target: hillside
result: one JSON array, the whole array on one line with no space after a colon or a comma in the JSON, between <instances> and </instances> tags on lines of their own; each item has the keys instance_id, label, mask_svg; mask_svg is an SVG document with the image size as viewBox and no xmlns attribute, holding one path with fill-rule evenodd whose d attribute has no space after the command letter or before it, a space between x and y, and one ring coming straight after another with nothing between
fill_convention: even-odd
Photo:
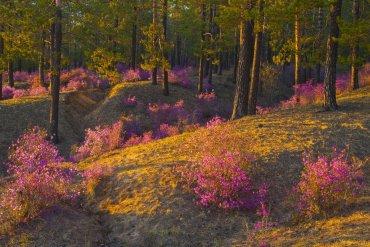
<instances>
[{"instance_id":1,"label":"hillside","mask_svg":"<svg viewBox=\"0 0 370 247\"><path fill-rule=\"evenodd\" d=\"M25 242L29 246L154 246L246 246L247 230L256 219L253 214L246 211L232 212L201 208L195 205L193 196L184 189L172 170L174 166L191 160L196 153L186 145L206 129L111 152L82 161L77 165L82 170L97 164L106 164L114 167L114 175L102 181L96 188L94 193L89 194L83 207L59 207L51 209L29 225L24 227L8 242L18 246ZM254 175L274 185L269 190L272 218L281 223L278 227L258 236L269 241L272 246L305 245L350 246L366 246L370 240L370 199L368 187L364 196L325 221L321 220L297 225L287 221L291 215L286 199L302 167L300 156L304 150L312 150L329 151L333 145L342 149L348 145L353 155L361 160L366 161L365 170L368 186L370 173L369 154L370 132L370 86L354 92L344 94L339 97L340 110L336 112L322 112L321 107L317 105L276 112L266 115L247 117L231 123L235 133L245 137L247 150L257 158L258 169L254 171ZM35 104L41 104L43 100L35 99Z\"/></svg>"}]
</instances>

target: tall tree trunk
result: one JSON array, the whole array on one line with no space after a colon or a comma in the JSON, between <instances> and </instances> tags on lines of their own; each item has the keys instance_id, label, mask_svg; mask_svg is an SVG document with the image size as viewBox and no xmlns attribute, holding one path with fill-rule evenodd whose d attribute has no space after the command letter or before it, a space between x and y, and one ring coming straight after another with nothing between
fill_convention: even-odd
<instances>
[{"instance_id":1,"label":"tall tree trunk","mask_svg":"<svg viewBox=\"0 0 370 247\"><path fill-rule=\"evenodd\" d=\"M0 100L2 100L2 95L3 79L3 74L0 70ZM0 37L0 57L4 52L4 41L1 35ZM0 25L0 31L3 31L3 27L4 26ZM1 67L0 69L2 69Z\"/></svg>"},{"instance_id":2,"label":"tall tree trunk","mask_svg":"<svg viewBox=\"0 0 370 247\"><path fill-rule=\"evenodd\" d=\"M39 62L39 80L40 86L46 87L44 72L45 68L45 30L42 30L41 41L41 48Z\"/></svg>"},{"instance_id":3,"label":"tall tree trunk","mask_svg":"<svg viewBox=\"0 0 370 247\"><path fill-rule=\"evenodd\" d=\"M223 54L220 50L219 54L219 58L218 73L217 71L218 75L222 75L223 65L224 64L223 59Z\"/></svg>"},{"instance_id":4,"label":"tall tree trunk","mask_svg":"<svg viewBox=\"0 0 370 247\"><path fill-rule=\"evenodd\" d=\"M316 62L315 74L315 78L314 83L318 84L319 83L321 82L321 72L320 53L319 55L319 59L317 63ZM318 8L317 21L318 28L317 26L317 28L320 33L322 32L323 24L323 15L322 8ZM321 41L319 43L320 45L318 46L321 46ZM321 40L321 34L319 39Z\"/></svg>"},{"instance_id":5,"label":"tall tree trunk","mask_svg":"<svg viewBox=\"0 0 370 247\"><path fill-rule=\"evenodd\" d=\"M138 16L136 3L135 2L134 11L134 18L132 28L132 38L131 55L131 68L132 70L136 70L136 65L137 41L137 22Z\"/></svg>"},{"instance_id":6,"label":"tall tree trunk","mask_svg":"<svg viewBox=\"0 0 370 247\"><path fill-rule=\"evenodd\" d=\"M236 28L235 31L235 38L234 55L234 62L233 79L233 83L236 84L237 76L238 63L239 57L238 59L239 54L239 50L238 33Z\"/></svg>"},{"instance_id":7,"label":"tall tree trunk","mask_svg":"<svg viewBox=\"0 0 370 247\"><path fill-rule=\"evenodd\" d=\"M8 84L10 87L14 87L14 65L13 60L9 60L8 63Z\"/></svg>"},{"instance_id":8,"label":"tall tree trunk","mask_svg":"<svg viewBox=\"0 0 370 247\"><path fill-rule=\"evenodd\" d=\"M260 73L261 54L262 42L262 22L261 20L262 16L263 4L263 0L258 0L257 5L257 9L259 16L257 17L257 21L255 27L257 30L255 37L254 51L253 60L251 80L249 96L248 107L248 113L252 115L256 115L256 108L258 93Z\"/></svg>"},{"instance_id":9,"label":"tall tree trunk","mask_svg":"<svg viewBox=\"0 0 370 247\"><path fill-rule=\"evenodd\" d=\"M249 92L250 82L250 76L251 66L253 58L253 54L251 53L253 44L253 26L251 21L241 20L240 27L240 50L239 54L237 74L236 83L236 88L233 107L233 111L231 119L236 119L247 115L248 105Z\"/></svg>"},{"instance_id":10,"label":"tall tree trunk","mask_svg":"<svg viewBox=\"0 0 370 247\"><path fill-rule=\"evenodd\" d=\"M211 34L209 37L209 46L212 51L214 51L215 47L213 40L214 38L215 33L214 30L214 24L213 20L214 20L215 7L210 4L209 9L209 33ZM213 82L213 56L211 53L209 56L209 71L208 76L209 74L208 80L208 84L212 84Z\"/></svg>"},{"instance_id":11,"label":"tall tree trunk","mask_svg":"<svg viewBox=\"0 0 370 247\"><path fill-rule=\"evenodd\" d=\"M167 0L163 0L163 14L162 18L163 24L162 22L163 28L163 50L163 57L164 55L163 61L164 61L162 65L163 67L163 76L162 89L164 97L169 95L169 87L168 76L168 72L166 67L168 62L168 56L167 37L167 22L168 8L168 4Z\"/></svg>"},{"instance_id":12,"label":"tall tree trunk","mask_svg":"<svg viewBox=\"0 0 370 247\"><path fill-rule=\"evenodd\" d=\"M204 54L205 33L204 29L206 18L206 5L204 4L202 4L201 8L202 22L203 28L202 26L201 35L201 51L199 63L198 82L198 92L199 94L203 92L203 77L205 57Z\"/></svg>"},{"instance_id":13,"label":"tall tree trunk","mask_svg":"<svg viewBox=\"0 0 370 247\"><path fill-rule=\"evenodd\" d=\"M59 99L60 81L61 59L62 32L62 13L61 4L62 4L61 0L55 0L56 9L55 20L53 24L54 28L54 33L51 37L52 43L53 48L52 49L51 62L52 60L51 67L52 65L51 72L51 93L52 97L51 101L50 118L50 138L53 143L58 143L59 139L58 132L59 110Z\"/></svg>"},{"instance_id":14,"label":"tall tree trunk","mask_svg":"<svg viewBox=\"0 0 370 247\"><path fill-rule=\"evenodd\" d=\"M177 32L176 39L176 64L177 66L181 66L181 38L179 34Z\"/></svg>"},{"instance_id":15,"label":"tall tree trunk","mask_svg":"<svg viewBox=\"0 0 370 247\"><path fill-rule=\"evenodd\" d=\"M330 2L330 13L329 28L330 28L327 41L327 49L325 69L325 74L324 85L325 89L324 102L324 108L327 110L336 110L338 107L336 100L336 67L338 55L338 43L336 39L339 38L340 33L338 24L337 19L341 16L342 0L338 0L335 2Z\"/></svg>"},{"instance_id":16,"label":"tall tree trunk","mask_svg":"<svg viewBox=\"0 0 370 247\"><path fill-rule=\"evenodd\" d=\"M157 49L157 40L158 38L156 33L157 27L157 0L152 0L152 8L153 14L152 19L154 36L153 39L153 49ZM153 85L157 85L157 65L155 65L155 66L152 70L152 83Z\"/></svg>"},{"instance_id":17,"label":"tall tree trunk","mask_svg":"<svg viewBox=\"0 0 370 247\"><path fill-rule=\"evenodd\" d=\"M359 69L359 65L357 59L358 61L359 47L358 40L357 40L352 44L351 51L351 79L352 89L354 89L354 90L359 88L359 74L358 76ZM352 0L352 10L353 22L356 26L358 22L358 21L360 17L360 9L359 0Z\"/></svg>"},{"instance_id":18,"label":"tall tree trunk","mask_svg":"<svg viewBox=\"0 0 370 247\"><path fill-rule=\"evenodd\" d=\"M298 86L301 82L300 72L301 70L300 51L300 26L298 14L296 14L295 17L295 29L294 27L295 34L294 32L295 40L295 63L294 82L295 93L298 97L297 92ZM299 97L297 99L299 102Z\"/></svg>"}]
</instances>

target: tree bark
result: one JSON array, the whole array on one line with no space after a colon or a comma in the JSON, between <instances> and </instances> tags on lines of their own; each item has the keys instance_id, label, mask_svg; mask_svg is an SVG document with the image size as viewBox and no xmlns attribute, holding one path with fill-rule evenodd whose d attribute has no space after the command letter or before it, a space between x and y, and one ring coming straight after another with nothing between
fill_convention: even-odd
<instances>
[{"instance_id":1,"label":"tree bark","mask_svg":"<svg viewBox=\"0 0 370 247\"><path fill-rule=\"evenodd\" d=\"M55 0L56 10L55 19L53 24L54 28L54 32L52 32L51 38L52 42L52 46L51 64L52 68L51 69L51 92L52 100L51 98L50 121L50 138L53 143L58 143L59 141L58 131L59 111L59 99L60 81L61 59L62 32L62 13L61 4L62 4L61 0Z\"/></svg>"},{"instance_id":2,"label":"tree bark","mask_svg":"<svg viewBox=\"0 0 370 247\"><path fill-rule=\"evenodd\" d=\"M233 83L236 84L237 75L238 63L239 57L238 59L239 50L238 33L236 28L235 30L235 38L234 55L234 62L233 79Z\"/></svg>"},{"instance_id":3,"label":"tree bark","mask_svg":"<svg viewBox=\"0 0 370 247\"><path fill-rule=\"evenodd\" d=\"M214 30L214 24L213 19L214 21L214 16L215 8L210 3L209 10L209 34L210 32L209 41L209 46L212 51L214 51L215 47L213 40L214 38L215 33ZM210 84L210 86L213 82L213 56L211 53L209 56L209 63L208 72L209 70L208 77L208 84Z\"/></svg>"},{"instance_id":4,"label":"tree bark","mask_svg":"<svg viewBox=\"0 0 370 247\"><path fill-rule=\"evenodd\" d=\"M294 27L295 35L294 33L295 41L295 63L294 82L295 93L298 97L297 92L298 86L301 82L300 72L301 70L300 51L300 26L298 14L296 14L295 17L295 29ZM299 102L299 97L297 99Z\"/></svg>"},{"instance_id":5,"label":"tree bark","mask_svg":"<svg viewBox=\"0 0 370 247\"><path fill-rule=\"evenodd\" d=\"M236 83L236 90L235 94L233 107L233 111L231 119L237 119L247 115L248 111L249 88L250 86L250 76L251 66L253 58L252 50L253 44L253 26L252 21L241 20L240 27L240 50L239 54L237 74Z\"/></svg>"},{"instance_id":6,"label":"tree bark","mask_svg":"<svg viewBox=\"0 0 370 247\"><path fill-rule=\"evenodd\" d=\"M201 8L202 22L203 28L202 26L201 35L201 51L199 63L198 82L198 92L200 95L203 91L203 81L204 63L205 58L204 53L205 34L204 28L206 19L206 5L204 4L202 4Z\"/></svg>"},{"instance_id":7,"label":"tree bark","mask_svg":"<svg viewBox=\"0 0 370 247\"><path fill-rule=\"evenodd\" d=\"M153 14L152 19L154 36L153 39L153 49L156 49L157 45L157 40L158 38L156 33L157 27L157 0L152 0L152 8ZM153 85L157 85L157 66L155 66L152 70L152 83Z\"/></svg>"},{"instance_id":8,"label":"tree bark","mask_svg":"<svg viewBox=\"0 0 370 247\"><path fill-rule=\"evenodd\" d=\"M354 90L359 88L359 74L358 76L359 69L359 65L357 59L358 61L359 47L358 40L356 40L352 46L351 49L351 79L352 89ZM356 25L360 17L360 13L359 0L352 0L352 9L353 23Z\"/></svg>"},{"instance_id":9,"label":"tree bark","mask_svg":"<svg viewBox=\"0 0 370 247\"><path fill-rule=\"evenodd\" d=\"M0 100L2 100L2 95L3 79L3 74L0 70ZM2 37L0 35L0 57L4 52L4 41ZM3 27L2 24L0 27L0 31L3 31Z\"/></svg>"},{"instance_id":10,"label":"tree bark","mask_svg":"<svg viewBox=\"0 0 370 247\"><path fill-rule=\"evenodd\" d=\"M255 37L254 52L253 59L252 72L250 88L248 106L248 114L253 115L257 114L256 113L256 108L258 93L260 73L261 54L262 42L262 22L260 21L262 13L263 7L263 0L258 0L257 5L257 10L259 15L257 18L256 26L257 30Z\"/></svg>"},{"instance_id":11,"label":"tree bark","mask_svg":"<svg viewBox=\"0 0 370 247\"><path fill-rule=\"evenodd\" d=\"M319 57L319 61L316 64L315 78L314 83L317 84L321 82L321 65L320 61L321 59ZM317 27L319 32L321 33L323 26L323 15L322 8L318 8L318 12L317 19L318 17L317 23L318 27ZM320 41L321 39L321 34L320 36ZM321 40L320 43L321 45ZM319 56L320 57L320 53Z\"/></svg>"},{"instance_id":12,"label":"tree bark","mask_svg":"<svg viewBox=\"0 0 370 247\"><path fill-rule=\"evenodd\" d=\"M132 28L132 38L131 55L131 68L132 70L136 70L136 65L137 47L137 20L138 16L136 3L135 2L134 11L134 18Z\"/></svg>"},{"instance_id":13,"label":"tree bark","mask_svg":"<svg viewBox=\"0 0 370 247\"><path fill-rule=\"evenodd\" d=\"M45 68L45 32L46 31L42 30L41 41L41 48L39 62L39 80L40 86L46 87L44 72Z\"/></svg>"},{"instance_id":14,"label":"tree bark","mask_svg":"<svg viewBox=\"0 0 370 247\"><path fill-rule=\"evenodd\" d=\"M168 56L167 37L167 24L168 6L168 2L167 0L163 0L163 15L162 19L163 23L162 22L163 28L163 42L164 40L163 49L164 49L163 53L164 59L163 57L164 64L162 65L163 67L163 78L162 89L164 97L169 95L169 91L168 72L166 66L166 64L168 60Z\"/></svg>"},{"instance_id":15,"label":"tree bark","mask_svg":"<svg viewBox=\"0 0 370 247\"><path fill-rule=\"evenodd\" d=\"M14 87L14 65L13 60L9 60L8 63L8 84L10 87Z\"/></svg>"},{"instance_id":16,"label":"tree bark","mask_svg":"<svg viewBox=\"0 0 370 247\"><path fill-rule=\"evenodd\" d=\"M336 39L339 38L340 33L338 24L337 19L341 16L342 0L338 0L335 2L330 2L330 8L329 33L327 41L327 48L325 68L324 91L325 91L324 100L324 108L329 111L336 110L338 107L336 100L336 67L338 55L338 43Z\"/></svg>"}]
</instances>

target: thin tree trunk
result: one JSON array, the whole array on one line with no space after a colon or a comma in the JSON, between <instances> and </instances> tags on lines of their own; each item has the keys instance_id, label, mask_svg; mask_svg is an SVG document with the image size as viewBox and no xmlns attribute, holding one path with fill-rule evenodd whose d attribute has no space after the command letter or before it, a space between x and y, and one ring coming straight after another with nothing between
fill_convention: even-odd
<instances>
[{"instance_id":1,"label":"thin tree trunk","mask_svg":"<svg viewBox=\"0 0 370 247\"><path fill-rule=\"evenodd\" d=\"M167 63L168 59L167 37L167 26L168 4L167 0L163 0L163 20L162 26L163 24L163 32L164 48L163 54L164 58L163 59L165 63ZM163 64L163 78L162 89L164 96L168 96L169 95L169 91L168 72L166 66L166 65L167 64Z\"/></svg>"},{"instance_id":2,"label":"thin tree trunk","mask_svg":"<svg viewBox=\"0 0 370 247\"><path fill-rule=\"evenodd\" d=\"M335 2L330 2L330 8L329 33L327 41L327 49L325 70L324 89L325 93L324 102L324 108L329 111L338 109L338 106L336 100L336 67L338 55L338 43L336 39L339 38L340 33L338 24L337 19L341 16L342 0L338 0Z\"/></svg>"},{"instance_id":3,"label":"thin tree trunk","mask_svg":"<svg viewBox=\"0 0 370 247\"><path fill-rule=\"evenodd\" d=\"M251 21L241 20L240 27L240 49L238 63L238 70L236 81L236 90L235 94L233 107L233 111L231 119L235 119L240 118L247 115L248 109L249 90L250 84L250 71L253 58L251 46L253 46L253 26Z\"/></svg>"},{"instance_id":4,"label":"thin tree trunk","mask_svg":"<svg viewBox=\"0 0 370 247\"><path fill-rule=\"evenodd\" d=\"M209 37L209 45L212 51L214 51L215 48L213 40L214 38L214 24L213 22L214 18L214 14L215 8L210 5L209 8L209 33L211 34ZM209 55L209 71L208 84L210 84L210 86L213 82L213 54Z\"/></svg>"},{"instance_id":5,"label":"thin tree trunk","mask_svg":"<svg viewBox=\"0 0 370 247\"><path fill-rule=\"evenodd\" d=\"M198 92L200 95L203 91L203 80L204 62L205 58L204 53L205 33L204 29L206 17L206 5L204 4L202 4L201 8L202 22L203 28L202 26L201 35L201 53L199 62L198 83Z\"/></svg>"},{"instance_id":6,"label":"thin tree trunk","mask_svg":"<svg viewBox=\"0 0 370 247\"><path fill-rule=\"evenodd\" d=\"M359 65L357 60L358 58L359 51L359 47L358 40L356 40L352 46L351 49L351 79L352 89L354 89L354 90L359 88L359 74L358 76L359 69ZM355 25L356 25L360 17L360 13L359 0L352 0L352 11L353 21Z\"/></svg>"},{"instance_id":7,"label":"thin tree trunk","mask_svg":"<svg viewBox=\"0 0 370 247\"><path fill-rule=\"evenodd\" d=\"M233 79L233 83L236 84L237 75L238 63L239 57L238 59L239 50L238 33L236 28L235 30L235 38L234 55L234 64Z\"/></svg>"},{"instance_id":8,"label":"thin tree trunk","mask_svg":"<svg viewBox=\"0 0 370 247\"><path fill-rule=\"evenodd\" d=\"M46 87L44 72L45 68L45 32L46 31L42 30L41 41L41 51L39 61L39 80L40 86Z\"/></svg>"},{"instance_id":9,"label":"thin tree trunk","mask_svg":"<svg viewBox=\"0 0 370 247\"><path fill-rule=\"evenodd\" d=\"M294 33L295 39L295 63L294 82L295 94L298 96L297 94L298 85L301 83L300 73L301 69L300 52L300 26L298 14L296 14L295 17L295 29L294 27L295 35ZM299 97L296 98L299 102Z\"/></svg>"},{"instance_id":10,"label":"thin tree trunk","mask_svg":"<svg viewBox=\"0 0 370 247\"><path fill-rule=\"evenodd\" d=\"M320 53L319 55L319 60L316 65L316 67L315 78L314 83L317 84L321 82L321 72ZM318 31L321 33L323 26L323 15L322 8L319 8L317 18L318 18L317 23L318 27ZM321 40L321 34L319 39ZM321 41L318 43L321 44ZM320 44L319 46L321 46Z\"/></svg>"},{"instance_id":11,"label":"thin tree trunk","mask_svg":"<svg viewBox=\"0 0 370 247\"><path fill-rule=\"evenodd\" d=\"M222 75L223 65L224 64L223 59L223 54L220 50L219 54L219 58L218 73L217 71L218 75Z\"/></svg>"},{"instance_id":12,"label":"thin tree trunk","mask_svg":"<svg viewBox=\"0 0 370 247\"><path fill-rule=\"evenodd\" d=\"M51 88L51 94L52 96L50 114L50 138L53 143L58 143L59 141L58 131L59 109L59 99L60 81L61 59L62 32L62 15L61 4L62 4L61 0L56 0L55 2L56 8L56 12L54 26L54 31L55 31L54 35L52 34L51 40L55 40L51 44L54 45L53 52L51 59L52 60L51 67L52 65L51 72L52 81Z\"/></svg>"},{"instance_id":13,"label":"thin tree trunk","mask_svg":"<svg viewBox=\"0 0 370 247\"><path fill-rule=\"evenodd\" d=\"M8 84L10 87L14 87L14 67L13 60L9 60L8 63Z\"/></svg>"},{"instance_id":14,"label":"thin tree trunk","mask_svg":"<svg viewBox=\"0 0 370 247\"><path fill-rule=\"evenodd\" d=\"M157 49L157 40L158 38L156 33L157 27L157 0L152 0L152 5L153 17L152 15L153 21L152 19L153 25L153 30L154 34L153 41L153 49ZM157 85L157 65L155 65L155 66L152 70L152 83L153 85Z\"/></svg>"},{"instance_id":15,"label":"thin tree trunk","mask_svg":"<svg viewBox=\"0 0 370 247\"><path fill-rule=\"evenodd\" d=\"M260 21L262 17L261 16L263 8L263 0L258 0L257 5L257 10L259 14L257 18L257 22L255 26L257 30L255 37L254 52L253 59L252 72L250 88L248 106L248 113L252 115L256 115L256 108L258 93L258 87L260 75L261 52L262 40L262 22Z\"/></svg>"},{"instance_id":16,"label":"thin tree trunk","mask_svg":"<svg viewBox=\"0 0 370 247\"><path fill-rule=\"evenodd\" d=\"M1 71L0 72L0 100L2 100L2 95L3 79L3 75ZM0 35L0 57L4 52L4 41L2 37ZM0 26L0 31L3 31L3 26Z\"/></svg>"},{"instance_id":17,"label":"thin tree trunk","mask_svg":"<svg viewBox=\"0 0 370 247\"><path fill-rule=\"evenodd\" d=\"M137 11L137 7L135 4L134 9L134 18L132 28L132 38L131 55L131 68L132 70L136 70L136 65L137 41L137 15L138 15Z\"/></svg>"},{"instance_id":18,"label":"thin tree trunk","mask_svg":"<svg viewBox=\"0 0 370 247\"><path fill-rule=\"evenodd\" d=\"M177 32L176 39L176 64L177 66L181 66L181 38L179 34Z\"/></svg>"}]
</instances>

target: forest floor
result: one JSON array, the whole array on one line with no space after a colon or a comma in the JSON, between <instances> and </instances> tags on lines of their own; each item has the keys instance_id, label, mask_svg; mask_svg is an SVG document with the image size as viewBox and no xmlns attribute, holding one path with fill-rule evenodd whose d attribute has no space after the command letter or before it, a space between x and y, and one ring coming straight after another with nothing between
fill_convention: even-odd
<instances>
[{"instance_id":1,"label":"forest floor","mask_svg":"<svg viewBox=\"0 0 370 247\"><path fill-rule=\"evenodd\" d=\"M335 112L322 112L320 105L314 105L271 113L266 115L250 116L231 123L234 132L247 137L246 149L256 157L259 169L256 173L260 179L272 184L269 191L272 220L280 222L279 226L257 235L257 239L265 240L275 246L368 246L370 239L370 164L369 160L370 128L370 86L354 92L344 94L339 97L340 110ZM29 224L20 228L14 235L0 243L9 246L225 246L251 246L247 241L248 231L256 220L255 214L247 211L228 211L203 208L196 206L194 197L185 190L173 171L174 166L190 162L194 152L186 147L204 129L107 153L81 161L77 166L82 170L97 164L106 164L114 167L114 175L103 180L81 205L53 207L45 211L40 217ZM352 155L366 163L364 170L367 180L366 195L325 219L298 224L294 224L289 220L292 214L287 198L302 169L301 156L305 150L328 152L332 147L345 148L348 144ZM71 145L81 140L81 131L86 127L91 127L101 123L109 123L120 117L122 95L133 94L143 101L154 102L158 100L150 95L159 95L160 87L156 88L157 94L147 82L118 84L108 93L78 93L63 95L62 100L61 134L63 143L61 147L64 153L68 153ZM19 135L19 131L34 125L47 126L49 103L47 98L36 97L19 100L8 100L0 103L0 119L4 120L0 126L0 159L5 156L8 145ZM179 87L172 87L172 96L166 100L175 102L182 97L189 101L187 105L191 107L192 98L188 98L189 92ZM225 87L225 96L232 92L232 88ZM67 109L73 103L73 109Z\"/></svg>"}]
</instances>

